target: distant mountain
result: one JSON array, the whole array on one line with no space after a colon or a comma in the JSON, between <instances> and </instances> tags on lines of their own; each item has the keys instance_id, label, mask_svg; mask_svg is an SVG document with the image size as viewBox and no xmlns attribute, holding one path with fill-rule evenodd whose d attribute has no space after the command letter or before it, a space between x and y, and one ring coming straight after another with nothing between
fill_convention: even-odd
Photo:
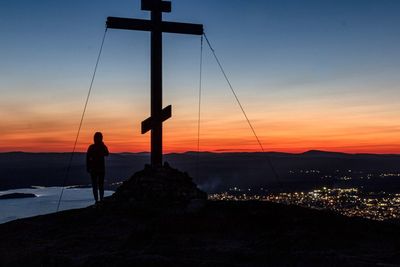
<instances>
[{"instance_id":1,"label":"distant mountain","mask_svg":"<svg viewBox=\"0 0 400 267\"><path fill-rule=\"evenodd\" d=\"M309 156L322 157L333 157L360 158L395 158L400 157L400 154L383 154L363 153L351 153L335 152L316 150L310 150L300 154L301 155Z\"/></svg>"},{"instance_id":2,"label":"distant mountain","mask_svg":"<svg viewBox=\"0 0 400 267\"><path fill-rule=\"evenodd\" d=\"M201 152L199 155L195 152L166 154L164 158L172 166L190 174L203 190L210 192L214 192L234 187L252 188L263 187L272 190L304 190L324 185L361 185L376 186L381 189L386 183L394 190L400 190L400 179L396 176L389 176L384 179L377 179L358 181L341 181L339 176L345 176L349 169L355 173L363 173L378 177L380 173L400 173L400 155L352 154L312 150L304 153L295 154L274 152L260 153L221 153ZM65 173L70 155L69 153L32 153L15 152L11 153L0 153L0 190L38 185L43 186L57 186L62 185L65 178ZM107 171L106 180L108 188L115 188L112 184L125 180L151 160L149 153L121 153L119 154L111 154L107 161ZM76 153L72 165L66 185L86 185L91 183L85 167L85 153ZM332 179L320 180L322 175L329 175ZM314 173L306 173L307 170L318 170ZM276 171L277 177L273 171L269 162Z\"/></svg>"},{"instance_id":3,"label":"distant mountain","mask_svg":"<svg viewBox=\"0 0 400 267\"><path fill-rule=\"evenodd\" d=\"M308 156L325 157L340 157L347 156L351 156L354 154L349 154L341 152L332 152L326 151L314 150L310 150L303 153L301 153L301 155Z\"/></svg>"}]
</instances>

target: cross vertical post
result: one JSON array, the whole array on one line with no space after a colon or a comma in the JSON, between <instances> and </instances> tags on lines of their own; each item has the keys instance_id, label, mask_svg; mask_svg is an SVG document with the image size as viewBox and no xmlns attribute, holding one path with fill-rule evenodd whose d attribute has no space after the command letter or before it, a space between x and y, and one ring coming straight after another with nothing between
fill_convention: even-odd
<instances>
[{"instance_id":1,"label":"cross vertical post","mask_svg":"<svg viewBox=\"0 0 400 267\"><path fill-rule=\"evenodd\" d=\"M142 10L146 10L151 12L151 16L150 20L134 19L112 17L108 17L106 22L107 28L115 29L147 31L151 31L151 116L142 122L142 134L151 130L151 165L154 167L162 166L162 150L163 122L172 116L172 108L170 105L163 109L162 104L162 32L182 34L203 35L203 25L163 21L162 16L162 12L171 12L171 2L160 0L141 0Z\"/></svg>"},{"instance_id":2,"label":"cross vertical post","mask_svg":"<svg viewBox=\"0 0 400 267\"><path fill-rule=\"evenodd\" d=\"M154 27L151 33L151 118L160 118L162 110L162 32L161 28L162 14L161 9L157 8L151 11L151 20ZM155 120L153 127L151 131L151 164L154 166L162 166L162 120Z\"/></svg>"}]
</instances>

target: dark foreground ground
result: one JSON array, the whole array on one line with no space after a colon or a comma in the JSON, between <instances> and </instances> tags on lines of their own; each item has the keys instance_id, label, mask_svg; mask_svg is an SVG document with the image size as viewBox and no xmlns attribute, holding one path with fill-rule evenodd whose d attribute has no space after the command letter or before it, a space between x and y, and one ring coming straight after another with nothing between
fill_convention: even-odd
<instances>
[{"instance_id":1,"label":"dark foreground ground","mask_svg":"<svg viewBox=\"0 0 400 267\"><path fill-rule=\"evenodd\" d=\"M165 215L137 210L111 207L78 209L55 214L20 220L0 225L0 266L158 266L162 267L173 266L343 266L400 266L400 224L384 223L354 218L348 218L330 213L283 205L263 202L209 202L203 210L196 214L172 213Z\"/></svg>"}]
</instances>

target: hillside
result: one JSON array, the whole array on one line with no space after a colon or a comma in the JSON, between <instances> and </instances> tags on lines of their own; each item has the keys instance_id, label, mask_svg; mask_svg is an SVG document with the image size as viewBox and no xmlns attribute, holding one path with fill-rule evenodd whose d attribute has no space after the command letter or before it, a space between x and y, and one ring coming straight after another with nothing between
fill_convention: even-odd
<instances>
[{"instance_id":1,"label":"hillside","mask_svg":"<svg viewBox=\"0 0 400 267\"><path fill-rule=\"evenodd\" d=\"M302 154L276 153L210 153L204 152L199 154L199 165L197 166L197 153L193 152L165 155L165 160L174 166L193 175L196 183L204 190L210 193L226 190L230 187L255 188L260 187L284 190L307 190L322 186L351 186L368 185L372 190L400 190L400 179L396 176L388 176L383 179L379 175L385 172L400 173L400 155L351 154L317 151L310 151ZM69 157L68 153L0 153L0 190L27 187L32 185L47 186L60 186L63 182ZM149 155L145 153L123 153L119 154L111 154L107 161L106 187L110 189L115 189L113 183L123 181L133 173L140 170L149 160ZM89 185L90 180L85 167L85 153L76 153L66 185ZM361 176L371 174L373 178L369 181L361 180L343 181L340 177L348 175L348 169ZM279 175L279 185L275 178L267 161L268 156ZM306 170L319 170L317 174L304 175ZM320 180L323 175L331 176L331 179Z\"/></svg>"},{"instance_id":2,"label":"hillside","mask_svg":"<svg viewBox=\"0 0 400 267\"><path fill-rule=\"evenodd\" d=\"M127 208L105 205L100 208L91 207L20 220L0 225L0 266L61 266L227 266L377 266L400 266L400 224L378 222L355 218L349 218L323 211L310 210L293 206L287 206L265 202L207 202L204 209L196 213L186 213L181 210L156 212L145 209Z\"/></svg>"}]
</instances>

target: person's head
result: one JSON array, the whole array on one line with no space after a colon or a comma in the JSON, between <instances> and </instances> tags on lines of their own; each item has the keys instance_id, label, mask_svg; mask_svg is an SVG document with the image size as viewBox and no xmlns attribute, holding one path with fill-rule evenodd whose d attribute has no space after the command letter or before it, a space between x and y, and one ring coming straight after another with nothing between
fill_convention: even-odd
<instances>
[{"instance_id":1,"label":"person's head","mask_svg":"<svg viewBox=\"0 0 400 267\"><path fill-rule=\"evenodd\" d=\"M94 135L94 143L97 144L102 143L103 139L103 136L101 132L96 132Z\"/></svg>"}]
</instances>

